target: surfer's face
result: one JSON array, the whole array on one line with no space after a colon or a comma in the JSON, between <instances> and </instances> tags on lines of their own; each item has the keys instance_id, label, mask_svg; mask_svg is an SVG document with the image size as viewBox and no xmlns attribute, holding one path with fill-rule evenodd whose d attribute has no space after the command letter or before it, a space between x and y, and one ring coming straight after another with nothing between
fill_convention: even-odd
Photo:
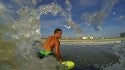
<instances>
[{"instance_id":1,"label":"surfer's face","mask_svg":"<svg viewBox=\"0 0 125 70\"><path fill-rule=\"evenodd\" d=\"M57 33L57 37L60 38L62 37L62 31L60 31Z\"/></svg>"}]
</instances>

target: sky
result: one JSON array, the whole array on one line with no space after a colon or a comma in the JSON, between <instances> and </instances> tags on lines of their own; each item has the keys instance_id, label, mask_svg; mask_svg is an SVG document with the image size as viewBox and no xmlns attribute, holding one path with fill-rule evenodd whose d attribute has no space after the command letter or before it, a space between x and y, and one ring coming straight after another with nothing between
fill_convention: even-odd
<instances>
[{"instance_id":1,"label":"sky","mask_svg":"<svg viewBox=\"0 0 125 70\"><path fill-rule=\"evenodd\" d=\"M119 33L124 32L125 32L125 8L124 10L125 4L125 0L67 0L68 1L70 2L71 6L70 12L72 21L76 24L81 31L82 35L82 36L86 36L105 37L119 36ZM70 28L70 26L67 22L63 17L58 15L56 16L47 15L47 16L43 17L45 16L42 17L41 21L43 24L42 29L43 27L42 32L46 32L46 30L44 28L50 29L48 28L52 27L53 31L55 27L58 27L63 29L64 30L63 34L64 36L75 37L79 37L79 32L74 28ZM59 0L55 2L57 3L65 10L67 10L66 1L66 0ZM44 27L47 25L43 23L49 23L47 27ZM52 32L51 28L50 31L51 32Z\"/></svg>"},{"instance_id":2,"label":"sky","mask_svg":"<svg viewBox=\"0 0 125 70\"><path fill-rule=\"evenodd\" d=\"M63 37L67 37L76 38L83 36L87 36L102 37L114 37L119 36L119 33L125 32L125 8L124 10L125 4L125 0L0 0L1 3L0 8L1 9L3 8L2 4L3 5L7 7L10 11L11 8L11 13L13 18L17 19L18 17L17 18L18 13L14 12L20 9L19 8L23 7L27 7L40 13L36 16L38 16L40 23L40 28L41 36L43 37L47 37L50 35L52 35L55 28L61 28L63 31ZM2 18L0 21L2 22Z\"/></svg>"}]
</instances>

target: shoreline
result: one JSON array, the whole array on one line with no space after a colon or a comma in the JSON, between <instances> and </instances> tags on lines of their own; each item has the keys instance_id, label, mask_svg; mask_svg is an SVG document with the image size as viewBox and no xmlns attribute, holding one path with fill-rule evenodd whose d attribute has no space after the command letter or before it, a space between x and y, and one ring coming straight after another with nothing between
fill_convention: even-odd
<instances>
[{"instance_id":1,"label":"shoreline","mask_svg":"<svg viewBox=\"0 0 125 70\"><path fill-rule=\"evenodd\" d=\"M61 46L62 45L75 45L88 44L110 44L121 43L124 39L125 41L125 38L109 38L105 39L83 39L85 40L81 39L60 39ZM46 39L40 39L39 41L43 43L43 41L44 43Z\"/></svg>"},{"instance_id":2,"label":"shoreline","mask_svg":"<svg viewBox=\"0 0 125 70\"><path fill-rule=\"evenodd\" d=\"M123 42L121 41L100 41L96 42L92 41L91 42L87 42L83 41L85 42L80 41L74 42L66 42L62 41L64 42L60 41L61 45L79 45L86 44L90 45L103 44L117 44Z\"/></svg>"}]
</instances>

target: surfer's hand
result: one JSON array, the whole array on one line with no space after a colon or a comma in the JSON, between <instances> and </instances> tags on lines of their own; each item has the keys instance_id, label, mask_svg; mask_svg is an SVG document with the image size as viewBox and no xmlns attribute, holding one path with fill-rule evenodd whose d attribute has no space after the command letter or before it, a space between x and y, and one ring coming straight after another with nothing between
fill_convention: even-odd
<instances>
[{"instance_id":1,"label":"surfer's hand","mask_svg":"<svg viewBox=\"0 0 125 70\"><path fill-rule=\"evenodd\" d=\"M63 62L63 60L59 60L59 62Z\"/></svg>"},{"instance_id":2,"label":"surfer's hand","mask_svg":"<svg viewBox=\"0 0 125 70\"><path fill-rule=\"evenodd\" d=\"M64 61L62 57L61 57L59 61L59 62L63 62Z\"/></svg>"}]
</instances>

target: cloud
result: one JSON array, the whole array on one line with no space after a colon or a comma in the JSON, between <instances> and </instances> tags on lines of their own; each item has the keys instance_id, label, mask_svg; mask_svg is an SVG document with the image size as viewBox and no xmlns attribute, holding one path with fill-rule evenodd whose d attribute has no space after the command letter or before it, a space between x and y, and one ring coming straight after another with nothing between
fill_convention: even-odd
<instances>
[{"instance_id":1,"label":"cloud","mask_svg":"<svg viewBox=\"0 0 125 70\"><path fill-rule=\"evenodd\" d=\"M97 4L99 2L96 2L100 0L78 0L78 4L83 7L92 6Z\"/></svg>"},{"instance_id":2,"label":"cloud","mask_svg":"<svg viewBox=\"0 0 125 70\"><path fill-rule=\"evenodd\" d=\"M9 11L6 6L2 3L0 1L0 23L6 23L11 22L11 18L9 12Z\"/></svg>"},{"instance_id":3,"label":"cloud","mask_svg":"<svg viewBox=\"0 0 125 70\"><path fill-rule=\"evenodd\" d=\"M119 21L124 23L125 17L124 15L120 15L118 16L110 19L113 21L118 21L119 23Z\"/></svg>"},{"instance_id":4,"label":"cloud","mask_svg":"<svg viewBox=\"0 0 125 70\"><path fill-rule=\"evenodd\" d=\"M32 0L30 1L34 4L32 5L36 5L37 1L38 0Z\"/></svg>"},{"instance_id":5,"label":"cloud","mask_svg":"<svg viewBox=\"0 0 125 70\"><path fill-rule=\"evenodd\" d=\"M7 10L5 6L0 2L0 14L1 14L5 13L3 12Z\"/></svg>"},{"instance_id":6,"label":"cloud","mask_svg":"<svg viewBox=\"0 0 125 70\"><path fill-rule=\"evenodd\" d=\"M119 21L124 20L125 20L125 16L121 15L120 16L115 19L117 20L121 20Z\"/></svg>"}]
</instances>

